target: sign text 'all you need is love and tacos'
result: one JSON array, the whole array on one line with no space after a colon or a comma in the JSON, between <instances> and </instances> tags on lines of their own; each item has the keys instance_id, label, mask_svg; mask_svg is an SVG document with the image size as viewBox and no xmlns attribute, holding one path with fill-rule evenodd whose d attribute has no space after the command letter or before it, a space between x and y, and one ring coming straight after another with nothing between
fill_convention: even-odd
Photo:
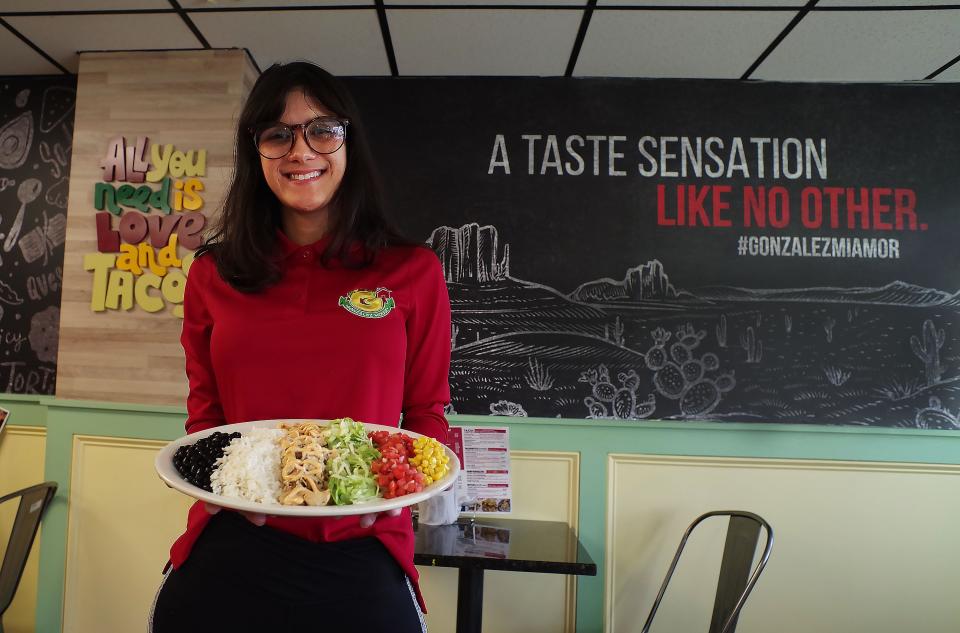
<instances>
[{"instance_id":1,"label":"sign text 'all you need is love and tacos'","mask_svg":"<svg viewBox=\"0 0 960 633\"><path fill-rule=\"evenodd\" d=\"M148 137L139 135L132 145L122 135L109 140L105 156L101 163L103 181L95 183L93 199L98 252L84 255L84 268L93 273L91 307L94 312L138 309L148 312L160 312L169 307L175 316L183 318L182 305L187 275L193 259L193 250L201 245L207 218L202 213L207 151L203 149L179 150L172 144L150 144ZM181 258L178 247L191 251Z\"/></svg>"}]
</instances>

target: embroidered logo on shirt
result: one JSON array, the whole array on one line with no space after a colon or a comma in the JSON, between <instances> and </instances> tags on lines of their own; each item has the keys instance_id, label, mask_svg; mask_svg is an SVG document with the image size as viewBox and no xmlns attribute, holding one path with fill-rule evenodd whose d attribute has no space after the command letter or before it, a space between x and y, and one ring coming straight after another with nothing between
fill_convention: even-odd
<instances>
[{"instance_id":1,"label":"embroidered logo on shirt","mask_svg":"<svg viewBox=\"0 0 960 633\"><path fill-rule=\"evenodd\" d=\"M392 291L385 288L379 287L375 290L356 289L339 298L339 305L351 313L366 318L382 318L389 314L395 306L395 301L392 297Z\"/></svg>"}]
</instances>

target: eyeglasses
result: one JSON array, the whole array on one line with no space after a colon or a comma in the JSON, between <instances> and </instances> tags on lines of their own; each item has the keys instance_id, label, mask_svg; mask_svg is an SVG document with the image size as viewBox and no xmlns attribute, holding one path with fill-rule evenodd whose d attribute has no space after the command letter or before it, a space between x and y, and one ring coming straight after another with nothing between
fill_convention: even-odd
<instances>
[{"instance_id":1,"label":"eyeglasses","mask_svg":"<svg viewBox=\"0 0 960 633\"><path fill-rule=\"evenodd\" d=\"M334 153L344 144L349 119L327 116L321 116L305 123L290 125L279 122L269 122L250 128L256 148L261 155L268 159L278 159L287 155L292 149L295 143L295 132L301 130L305 141L312 151L322 154Z\"/></svg>"}]
</instances>

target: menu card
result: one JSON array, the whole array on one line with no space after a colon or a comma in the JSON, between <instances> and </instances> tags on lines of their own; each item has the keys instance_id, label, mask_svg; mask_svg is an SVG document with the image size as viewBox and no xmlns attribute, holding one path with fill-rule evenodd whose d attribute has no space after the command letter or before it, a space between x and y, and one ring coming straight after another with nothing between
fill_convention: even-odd
<instances>
[{"instance_id":1,"label":"menu card","mask_svg":"<svg viewBox=\"0 0 960 633\"><path fill-rule=\"evenodd\" d=\"M457 483L457 498L461 500L461 512L492 514L511 514L512 502L509 445L509 429L504 427L450 427L449 440L450 448L459 456L462 467Z\"/></svg>"}]
</instances>

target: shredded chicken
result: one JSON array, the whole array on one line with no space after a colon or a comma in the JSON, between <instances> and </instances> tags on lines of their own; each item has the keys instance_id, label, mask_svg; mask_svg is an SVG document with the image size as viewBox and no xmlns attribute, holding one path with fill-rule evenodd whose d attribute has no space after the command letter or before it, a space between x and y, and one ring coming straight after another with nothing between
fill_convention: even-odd
<instances>
[{"instance_id":1,"label":"shredded chicken","mask_svg":"<svg viewBox=\"0 0 960 633\"><path fill-rule=\"evenodd\" d=\"M281 441L281 487L280 503L284 505L299 505L320 506L329 504L330 493L327 489L327 479L325 469L326 461L335 455L333 451L325 446L330 430L317 423L310 422L295 424L280 424L285 433Z\"/></svg>"}]
</instances>

